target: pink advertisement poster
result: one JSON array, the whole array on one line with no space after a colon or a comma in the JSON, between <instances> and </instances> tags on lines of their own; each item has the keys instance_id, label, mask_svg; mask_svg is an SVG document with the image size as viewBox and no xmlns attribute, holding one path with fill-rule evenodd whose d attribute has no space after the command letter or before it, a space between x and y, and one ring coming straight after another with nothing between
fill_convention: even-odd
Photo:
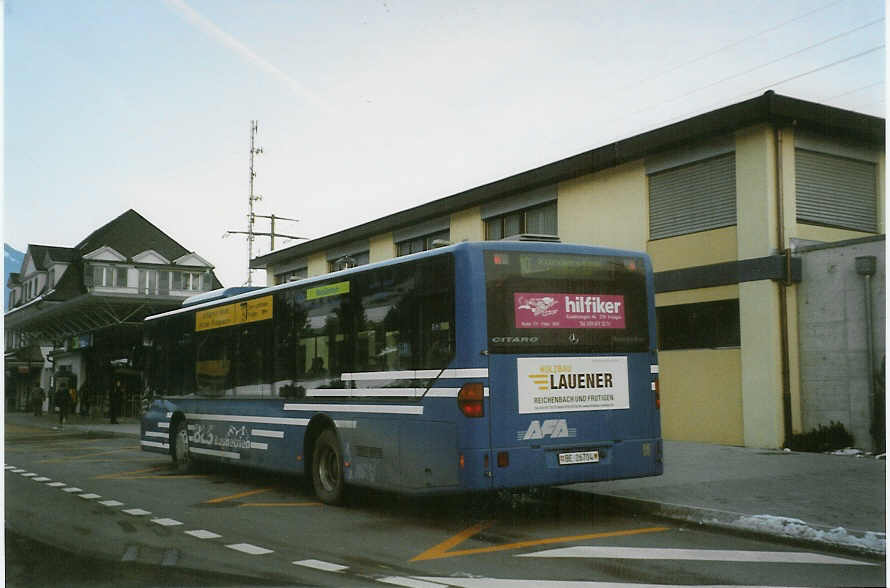
<instances>
[{"instance_id":1,"label":"pink advertisement poster","mask_svg":"<svg viewBox=\"0 0 890 588\"><path fill-rule=\"evenodd\" d=\"M625 329L625 308L623 295L544 293L514 293L515 328L526 328Z\"/></svg>"}]
</instances>

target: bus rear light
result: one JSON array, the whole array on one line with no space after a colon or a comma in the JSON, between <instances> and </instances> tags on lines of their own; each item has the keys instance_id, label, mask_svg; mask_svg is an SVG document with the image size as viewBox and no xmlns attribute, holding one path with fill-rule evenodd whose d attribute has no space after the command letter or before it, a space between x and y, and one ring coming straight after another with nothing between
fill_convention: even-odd
<instances>
[{"instance_id":1,"label":"bus rear light","mask_svg":"<svg viewBox=\"0 0 890 588\"><path fill-rule=\"evenodd\" d=\"M659 380L657 379L652 382L652 388L654 393L655 407L660 410L660 391Z\"/></svg>"},{"instance_id":2,"label":"bus rear light","mask_svg":"<svg viewBox=\"0 0 890 588\"><path fill-rule=\"evenodd\" d=\"M497 463L498 467L503 468L509 466L509 453L505 451L501 451L503 452L498 452L497 457Z\"/></svg>"},{"instance_id":3,"label":"bus rear light","mask_svg":"<svg viewBox=\"0 0 890 588\"><path fill-rule=\"evenodd\" d=\"M484 392L482 383L466 383L460 390L457 398L459 410L467 417L472 418L479 418L484 416Z\"/></svg>"},{"instance_id":4,"label":"bus rear light","mask_svg":"<svg viewBox=\"0 0 890 588\"><path fill-rule=\"evenodd\" d=\"M465 457L463 453L459 453L459 468L464 470L465 466Z\"/></svg>"}]
</instances>

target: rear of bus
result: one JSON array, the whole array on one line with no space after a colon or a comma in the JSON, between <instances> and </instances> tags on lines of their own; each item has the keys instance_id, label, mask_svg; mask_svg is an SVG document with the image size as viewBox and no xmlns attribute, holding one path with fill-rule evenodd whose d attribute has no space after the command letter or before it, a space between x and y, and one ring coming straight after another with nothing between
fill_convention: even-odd
<instances>
[{"instance_id":1,"label":"rear of bus","mask_svg":"<svg viewBox=\"0 0 890 588\"><path fill-rule=\"evenodd\" d=\"M655 347L653 280L649 258L645 254L559 244L498 242L486 246L482 251L485 280L490 400L491 483L494 488L539 486L657 475L663 472L657 358Z\"/></svg>"}]
</instances>

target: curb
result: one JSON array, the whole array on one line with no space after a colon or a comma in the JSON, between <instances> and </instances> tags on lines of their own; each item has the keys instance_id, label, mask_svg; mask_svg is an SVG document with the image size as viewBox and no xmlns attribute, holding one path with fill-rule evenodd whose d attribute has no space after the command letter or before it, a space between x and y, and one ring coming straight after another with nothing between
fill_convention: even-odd
<instances>
[{"instance_id":1,"label":"curb","mask_svg":"<svg viewBox=\"0 0 890 588\"><path fill-rule=\"evenodd\" d=\"M795 519L770 517L788 527L785 533L770 526L756 524L758 518L765 515L752 515L708 508L666 503L608 494L590 493L593 498L603 504L623 511L708 527L736 534L773 540L809 548L827 550L885 562L886 550L869 546L866 539L870 536L883 536L883 533L837 528L811 524Z\"/></svg>"}]
</instances>

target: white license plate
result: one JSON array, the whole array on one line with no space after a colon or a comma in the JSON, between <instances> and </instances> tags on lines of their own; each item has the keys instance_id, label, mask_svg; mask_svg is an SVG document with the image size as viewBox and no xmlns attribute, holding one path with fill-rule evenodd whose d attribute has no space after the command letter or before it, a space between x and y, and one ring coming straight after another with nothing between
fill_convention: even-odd
<instances>
[{"instance_id":1,"label":"white license plate","mask_svg":"<svg viewBox=\"0 0 890 588\"><path fill-rule=\"evenodd\" d=\"M580 452L562 453L558 454L558 460L560 465L567 465L587 463L594 463L599 461L599 455L598 451L584 451Z\"/></svg>"}]
</instances>

